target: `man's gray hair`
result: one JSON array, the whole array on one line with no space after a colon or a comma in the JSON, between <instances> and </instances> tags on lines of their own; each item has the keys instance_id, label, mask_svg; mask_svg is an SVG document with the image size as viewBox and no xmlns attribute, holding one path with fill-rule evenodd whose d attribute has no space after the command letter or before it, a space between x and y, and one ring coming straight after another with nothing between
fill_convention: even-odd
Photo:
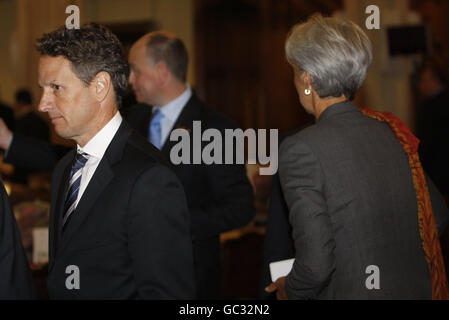
<instances>
[{"instance_id":1,"label":"man's gray hair","mask_svg":"<svg viewBox=\"0 0 449 320\"><path fill-rule=\"evenodd\" d=\"M356 92L365 79L367 70L372 61L372 46L368 37L359 26L348 20L324 17L319 14L311 16L305 23L295 25L288 35L285 46L286 56L289 63L297 68L301 75L305 70L310 74L313 87L321 98L345 95L349 100L353 100Z\"/></svg>"}]
</instances>

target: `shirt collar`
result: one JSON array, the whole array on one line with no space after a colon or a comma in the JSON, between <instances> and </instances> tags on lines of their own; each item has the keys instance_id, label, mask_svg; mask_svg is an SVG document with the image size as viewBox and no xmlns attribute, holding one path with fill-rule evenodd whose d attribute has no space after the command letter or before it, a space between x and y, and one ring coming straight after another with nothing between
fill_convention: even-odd
<instances>
[{"instance_id":1,"label":"shirt collar","mask_svg":"<svg viewBox=\"0 0 449 320\"><path fill-rule=\"evenodd\" d=\"M90 156L98 158L102 158L106 150L119 128L122 121L122 117L118 111L117 111L115 115L84 147L77 146L77 151L80 153L86 153Z\"/></svg>"},{"instance_id":2,"label":"shirt collar","mask_svg":"<svg viewBox=\"0 0 449 320\"><path fill-rule=\"evenodd\" d=\"M192 95L192 91L190 86L187 82L186 85L186 90L179 96L165 105L161 107L155 106L153 108L153 112L155 112L158 108L164 116L173 122L175 122L177 119L184 106L185 106Z\"/></svg>"}]
</instances>

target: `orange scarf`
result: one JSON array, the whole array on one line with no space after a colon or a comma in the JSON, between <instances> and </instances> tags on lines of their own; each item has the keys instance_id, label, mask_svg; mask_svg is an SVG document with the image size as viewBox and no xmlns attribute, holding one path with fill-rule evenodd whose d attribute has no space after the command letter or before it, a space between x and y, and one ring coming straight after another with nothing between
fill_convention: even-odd
<instances>
[{"instance_id":1,"label":"orange scarf","mask_svg":"<svg viewBox=\"0 0 449 320\"><path fill-rule=\"evenodd\" d=\"M361 108L361 111L367 116L387 123L393 131L396 137L399 141L408 157L412 173L418 208L418 218L421 238L431 278L432 292L432 299L439 300L445 300L449 299L449 291L444 262L437 228L427 186L423 169L418 156L418 149L419 141L411 132L404 122L391 113L374 111L367 108Z\"/></svg>"}]
</instances>

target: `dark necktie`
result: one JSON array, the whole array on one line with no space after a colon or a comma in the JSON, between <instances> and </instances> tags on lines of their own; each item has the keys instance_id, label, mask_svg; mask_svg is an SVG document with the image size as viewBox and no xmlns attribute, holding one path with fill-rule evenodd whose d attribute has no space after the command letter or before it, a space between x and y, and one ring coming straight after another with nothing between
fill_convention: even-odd
<instances>
[{"instance_id":1,"label":"dark necktie","mask_svg":"<svg viewBox=\"0 0 449 320\"><path fill-rule=\"evenodd\" d=\"M88 155L85 153L77 153L76 159L74 164L70 173L69 182L69 188L66 199L64 205L63 229L68 219L75 209L75 206L80 186L81 177L82 169L85 165L88 159Z\"/></svg>"}]
</instances>

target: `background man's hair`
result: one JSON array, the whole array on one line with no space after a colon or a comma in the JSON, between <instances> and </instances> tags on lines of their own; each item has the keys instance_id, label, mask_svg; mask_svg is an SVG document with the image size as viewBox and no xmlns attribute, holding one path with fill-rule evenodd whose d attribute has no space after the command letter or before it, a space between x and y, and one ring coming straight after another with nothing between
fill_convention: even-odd
<instances>
[{"instance_id":1,"label":"background man's hair","mask_svg":"<svg viewBox=\"0 0 449 320\"><path fill-rule=\"evenodd\" d=\"M161 61L165 63L170 71L179 81L186 82L188 59L188 54L185 45L179 38L172 34L164 31L157 31L150 34L146 43L146 50L148 58L155 64Z\"/></svg>"},{"instance_id":2,"label":"background man's hair","mask_svg":"<svg viewBox=\"0 0 449 320\"><path fill-rule=\"evenodd\" d=\"M32 96L31 92L27 89L25 88L21 88L23 89L20 89L15 92L15 102L17 103L21 103L27 105L31 105L32 103Z\"/></svg>"},{"instance_id":3,"label":"background man's hair","mask_svg":"<svg viewBox=\"0 0 449 320\"><path fill-rule=\"evenodd\" d=\"M126 90L128 84L129 68L121 43L115 35L107 28L98 24L92 23L83 26L79 29L68 29L62 27L52 32L43 35L43 37L37 40L36 47L39 53L43 56L47 55L52 57L61 56L71 61L74 72L87 86L98 73L102 71L106 72L110 75L116 98L117 106L120 106L122 96Z\"/></svg>"}]
</instances>

